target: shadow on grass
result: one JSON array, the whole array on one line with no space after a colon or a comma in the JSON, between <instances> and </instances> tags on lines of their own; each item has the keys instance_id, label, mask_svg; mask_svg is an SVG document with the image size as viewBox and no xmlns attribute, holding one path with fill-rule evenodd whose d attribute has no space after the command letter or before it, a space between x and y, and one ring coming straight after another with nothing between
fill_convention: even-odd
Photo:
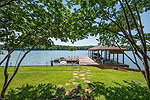
<instances>
[{"instance_id":1,"label":"shadow on grass","mask_svg":"<svg viewBox=\"0 0 150 100\"><path fill-rule=\"evenodd\" d=\"M122 85L116 82L113 82L119 86L115 87L107 86L103 83L101 82L95 82L88 84L90 91L88 91L88 92L79 85L74 89L67 93L64 88L60 88L55 86L51 84L40 84L37 86L27 85L20 87L22 88L11 89L11 91L7 94L5 99L8 100L93 100L96 98L101 98L101 96L105 97L106 100L150 100L150 95L148 92L147 87L142 86L132 81L133 82L129 82L123 81L127 84L126 85Z\"/></svg>"},{"instance_id":2,"label":"shadow on grass","mask_svg":"<svg viewBox=\"0 0 150 100\"><path fill-rule=\"evenodd\" d=\"M142 85L136 83L132 81L133 82L129 82L123 81L127 84L126 85L122 85L116 82L113 82L119 86L117 87L110 87L112 86L107 87L104 83L100 82L95 82L89 85L93 86L93 88L91 93L93 100L95 97L104 96L106 100L150 100L150 94L148 92L148 88L144 86L140 86Z\"/></svg>"},{"instance_id":3,"label":"shadow on grass","mask_svg":"<svg viewBox=\"0 0 150 100\"><path fill-rule=\"evenodd\" d=\"M86 99L91 100L88 97L89 94L84 92L84 89L82 89L81 85L78 85L77 88L72 89L70 92L68 92L63 88L57 87L51 84L40 84L36 86L28 85L27 83L27 85L20 87L22 88L11 89L5 97L5 100L77 100Z\"/></svg>"}]
</instances>

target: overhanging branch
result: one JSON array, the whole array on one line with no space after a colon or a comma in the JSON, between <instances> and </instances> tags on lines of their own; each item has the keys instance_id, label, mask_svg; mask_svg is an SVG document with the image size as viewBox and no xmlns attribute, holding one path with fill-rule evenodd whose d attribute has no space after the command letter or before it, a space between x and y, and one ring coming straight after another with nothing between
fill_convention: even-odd
<instances>
[{"instance_id":1,"label":"overhanging branch","mask_svg":"<svg viewBox=\"0 0 150 100\"><path fill-rule=\"evenodd\" d=\"M16 0L9 0L11 1L6 1L5 3L0 5L0 7L3 7L10 4L12 2Z\"/></svg>"}]
</instances>

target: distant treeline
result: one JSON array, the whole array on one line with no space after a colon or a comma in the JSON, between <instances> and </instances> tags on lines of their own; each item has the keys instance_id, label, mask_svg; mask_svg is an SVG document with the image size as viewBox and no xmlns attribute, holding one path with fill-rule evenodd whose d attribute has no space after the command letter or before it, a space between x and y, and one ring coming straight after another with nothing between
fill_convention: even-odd
<instances>
[{"instance_id":1,"label":"distant treeline","mask_svg":"<svg viewBox=\"0 0 150 100\"><path fill-rule=\"evenodd\" d=\"M69 46L59 45L55 45L53 46L52 46L48 48L44 49L46 48L39 47L35 47L34 50L68 50L72 51L77 50L87 50L92 47L95 47L93 46ZM132 50L131 47L132 46L123 46L123 48L127 48L130 52ZM150 51L150 45L148 45L147 48L148 51ZM140 45L141 49L143 49L142 46L141 47ZM27 47L27 49L28 49L28 48Z\"/></svg>"},{"instance_id":2,"label":"distant treeline","mask_svg":"<svg viewBox=\"0 0 150 100\"><path fill-rule=\"evenodd\" d=\"M92 47L95 47L93 46L72 46L58 45L53 45L53 46L45 48L41 46L37 47L36 47L32 50L71 50L69 51L76 50L87 50ZM0 45L0 50L5 50L4 46L2 45ZM23 50L27 50L30 48L26 48ZM21 50L18 48L16 48L16 50Z\"/></svg>"},{"instance_id":3,"label":"distant treeline","mask_svg":"<svg viewBox=\"0 0 150 100\"><path fill-rule=\"evenodd\" d=\"M34 50L71 50L69 51L78 50L87 50L92 47L94 46L67 46L59 45L55 45L53 46L52 46L48 48L44 49L46 48L38 47L34 48Z\"/></svg>"},{"instance_id":4,"label":"distant treeline","mask_svg":"<svg viewBox=\"0 0 150 100\"><path fill-rule=\"evenodd\" d=\"M130 51L132 50L131 46L123 46L123 48L127 48L129 52ZM150 51L150 45L147 45L147 50ZM140 46L141 49L144 49L142 48L144 47Z\"/></svg>"},{"instance_id":5,"label":"distant treeline","mask_svg":"<svg viewBox=\"0 0 150 100\"><path fill-rule=\"evenodd\" d=\"M91 45L92 46L71 46L59 45L55 45L47 48L41 47L36 47L32 50L68 50L72 51L77 50L87 50L92 47L95 47ZM123 46L123 48L127 48L130 52L132 50L131 47L132 46ZM147 45L147 50L150 51L150 45ZM2 48L2 45L0 45L0 50L3 49L3 50L6 48ZM23 50L27 50L30 48L26 48ZM17 48L16 50L21 50ZM143 49L141 45L140 47Z\"/></svg>"}]
</instances>

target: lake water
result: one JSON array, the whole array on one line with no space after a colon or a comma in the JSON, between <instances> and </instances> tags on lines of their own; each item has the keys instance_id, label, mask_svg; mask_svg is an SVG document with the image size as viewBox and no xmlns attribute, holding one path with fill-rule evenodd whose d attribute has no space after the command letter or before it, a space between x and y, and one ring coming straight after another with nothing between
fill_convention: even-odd
<instances>
[{"instance_id":1,"label":"lake water","mask_svg":"<svg viewBox=\"0 0 150 100\"><path fill-rule=\"evenodd\" d=\"M88 55L88 51L86 50L69 51L65 50L54 50L56 51L50 50L44 50L40 51L31 51L25 58L22 62L21 65L46 65L46 64L50 65L51 63L50 64L51 59L53 60L60 57L87 57ZM24 53L23 51L14 51L11 56L10 63L8 64L12 66L16 65L16 62L18 58L19 60ZM136 69L136 67L125 55L125 64L131 65L130 66L130 68L132 68ZM7 52L8 51L2 51L6 54L2 55L0 55L0 61L6 56ZM130 51L125 51L132 59L133 57L132 52ZM143 66L141 61L138 58L138 62L140 66ZM122 55L119 55L119 61L122 62ZM5 65L5 61L4 63L0 66L4 66ZM150 57L150 50L148 53ZM115 58L117 58L116 56ZM112 56L111 57L112 59Z\"/></svg>"}]
</instances>

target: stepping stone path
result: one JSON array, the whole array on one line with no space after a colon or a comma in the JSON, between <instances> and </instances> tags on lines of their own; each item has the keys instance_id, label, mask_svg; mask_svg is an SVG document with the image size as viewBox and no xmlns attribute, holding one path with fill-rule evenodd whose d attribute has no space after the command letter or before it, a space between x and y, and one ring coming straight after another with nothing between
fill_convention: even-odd
<instances>
[{"instance_id":1,"label":"stepping stone path","mask_svg":"<svg viewBox=\"0 0 150 100\"><path fill-rule=\"evenodd\" d=\"M66 90L65 95L69 95L69 92L67 91Z\"/></svg>"},{"instance_id":2,"label":"stepping stone path","mask_svg":"<svg viewBox=\"0 0 150 100\"><path fill-rule=\"evenodd\" d=\"M71 79L68 81L74 81L76 79Z\"/></svg>"},{"instance_id":3,"label":"stepping stone path","mask_svg":"<svg viewBox=\"0 0 150 100\"><path fill-rule=\"evenodd\" d=\"M61 84L59 84L58 87L63 87L63 85Z\"/></svg>"},{"instance_id":4,"label":"stepping stone path","mask_svg":"<svg viewBox=\"0 0 150 100\"><path fill-rule=\"evenodd\" d=\"M67 86L71 84L70 83L66 83Z\"/></svg>"},{"instance_id":5,"label":"stepping stone path","mask_svg":"<svg viewBox=\"0 0 150 100\"><path fill-rule=\"evenodd\" d=\"M76 73L80 71L74 71Z\"/></svg>"},{"instance_id":6,"label":"stepping stone path","mask_svg":"<svg viewBox=\"0 0 150 100\"><path fill-rule=\"evenodd\" d=\"M84 77L82 78L80 78L84 80L86 78Z\"/></svg>"},{"instance_id":7,"label":"stepping stone path","mask_svg":"<svg viewBox=\"0 0 150 100\"><path fill-rule=\"evenodd\" d=\"M80 74L80 76L85 76L85 74Z\"/></svg>"},{"instance_id":8,"label":"stepping stone path","mask_svg":"<svg viewBox=\"0 0 150 100\"><path fill-rule=\"evenodd\" d=\"M87 80L83 81L86 83L90 83L92 81Z\"/></svg>"},{"instance_id":9,"label":"stepping stone path","mask_svg":"<svg viewBox=\"0 0 150 100\"><path fill-rule=\"evenodd\" d=\"M91 75L86 75L89 76L93 76Z\"/></svg>"},{"instance_id":10,"label":"stepping stone path","mask_svg":"<svg viewBox=\"0 0 150 100\"><path fill-rule=\"evenodd\" d=\"M77 75L77 73L73 73L73 75Z\"/></svg>"},{"instance_id":11,"label":"stepping stone path","mask_svg":"<svg viewBox=\"0 0 150 100\"><path fill-rule=\"evenodd\" d=\"M74 76L74 78L79 78L79 76Z\"/></svg>"},{"instance_id":12,"label":"stepping stone path","mask_svg":"<svg viewBox=\"0 0 150 100\"><path fill-rule=\"evenodd\" d=\"M78 82L71 82L74 84L81 84Z\"/></svg>"},{"instance_id":13,"label":"stepping stone path","mask_svg":"<svg viewBox=\"0 0 150 100\"><path fill-rule=\"evenodd\" d=\"M84 68L79 66L75 66L77 67L73 70L75 71L71 71L73 72L73 78L68 81L70 82L68 82L64 85L68 86L72 84L77 85L81 83L76 81L77 79L83 81L85 83L91 83L90 79L89 81L90 77L91 75L92 77L90 68L88 68L84 67ZM87 93L90 93L90 90L89 89L85 89L86 94ZM61 84L59 84L58 87L63 87L63 85ZM65 95L68 95L68 91L66 91Z\"/></svg>"},{"instance_id":14,"label":"stepping stone path","mask_svg":"<svg viewBox=\"0 0 150 100\"><path fill-rule=\"evenodd\" d=\"M88 93L89 95L90 91L89 89L85 89L85 93Z\"/></svg>"},{"instance_id":15,"label":"stepping stone path","mask_svg":"<svg viewBox=\"0 0 150 100\"><path fill-rule=\"evenodd\" d=\"M79 70L79 68L74 69L77 70Z\"/></svg>"},{"instance_id":16,"label":"stepping stone path","mask_svg":"<svg viewBox=\"0 0 150 100\"><path fill-rule=\"evenodd\" d=\"M91 74L91 72L86 72L89 74Z\"/></svg>"}]
</instances>

